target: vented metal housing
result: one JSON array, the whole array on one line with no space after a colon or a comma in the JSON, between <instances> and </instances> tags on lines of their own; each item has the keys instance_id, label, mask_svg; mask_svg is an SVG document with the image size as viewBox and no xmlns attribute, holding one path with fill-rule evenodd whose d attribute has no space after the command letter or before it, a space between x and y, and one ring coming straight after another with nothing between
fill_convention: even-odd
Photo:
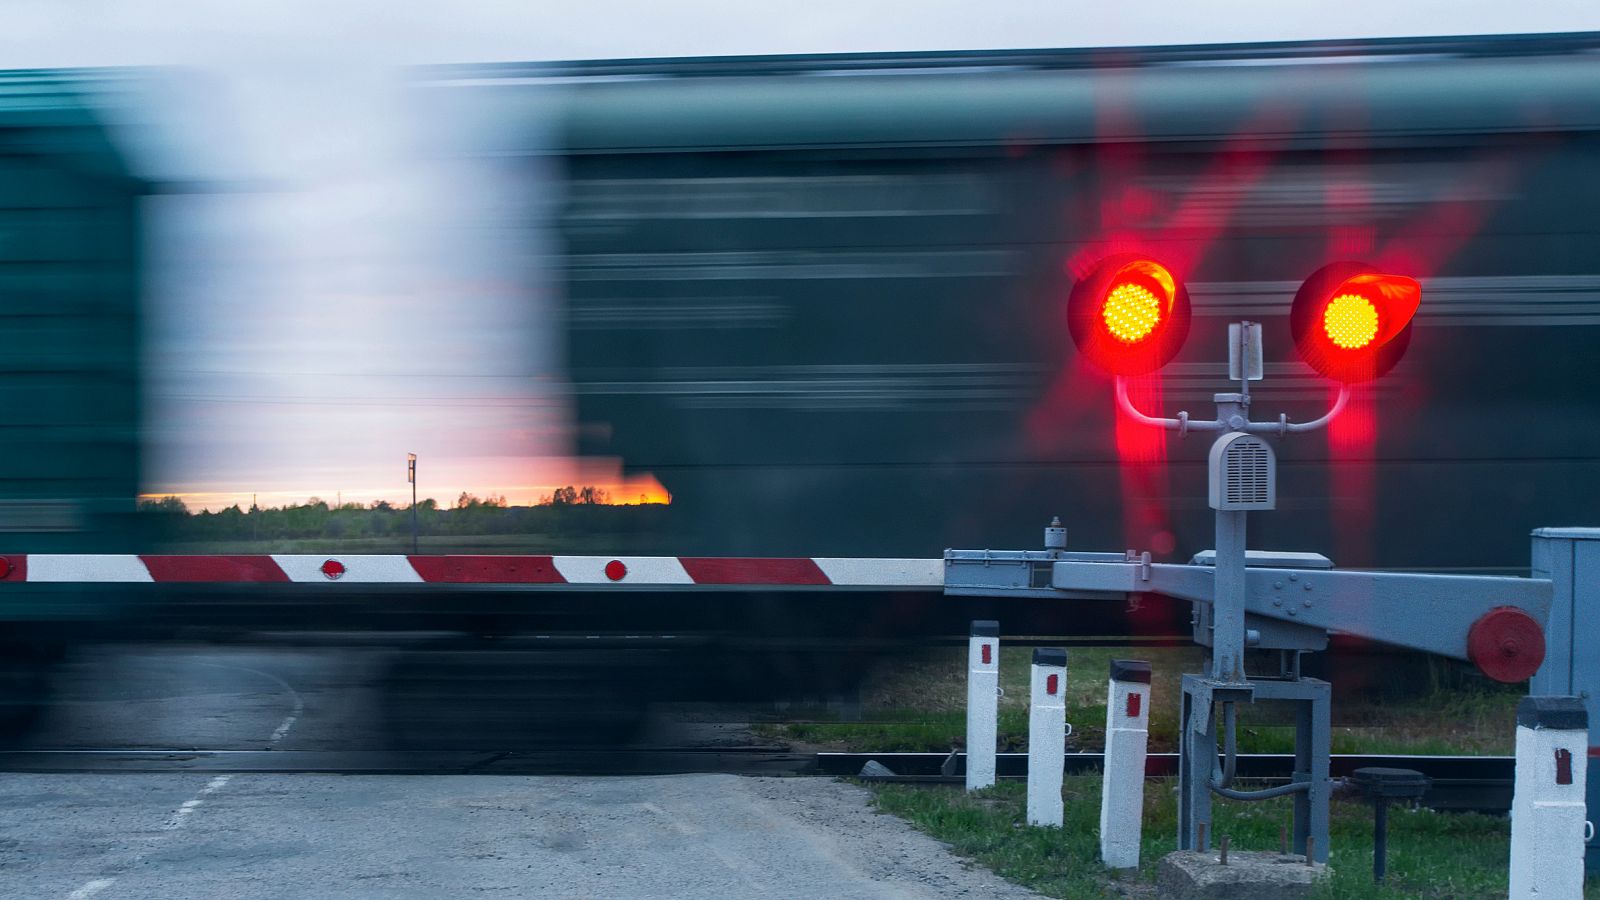
<instances>
[{"instance_id":1,"label":"vented metal housing","mask_svg":"<svg viewBox=\"0 0 1600 900\"><path fill-rule=\"evenodd\" d=\"M1218 439L1211 448L1209 463L1209 505L1219 510L1265 510L1275 508L1276 461L1274 452L1264 438L1244 433L1233 433Z\"/></svg>"}]
</instances>

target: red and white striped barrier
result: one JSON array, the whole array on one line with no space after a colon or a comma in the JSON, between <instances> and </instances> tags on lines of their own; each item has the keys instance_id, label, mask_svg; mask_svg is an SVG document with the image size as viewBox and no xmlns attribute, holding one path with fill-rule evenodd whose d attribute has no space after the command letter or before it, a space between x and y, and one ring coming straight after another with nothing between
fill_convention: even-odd
<instances>
[{"instance_id":1,"label":"red and white striped barrier","mask_svg":"<svg viewBox=\"0 0 1600 900\"><path fill-rule=\"evenodd\" d=\"M31 554L0 556L0 583L338 583L549 584L649 586L711 585L783 587L816 586L875 588L942 589L945 580L943 559L530 556L457 555L443 556L372 555L145 555Z\"/></svg>"}]
</instances>

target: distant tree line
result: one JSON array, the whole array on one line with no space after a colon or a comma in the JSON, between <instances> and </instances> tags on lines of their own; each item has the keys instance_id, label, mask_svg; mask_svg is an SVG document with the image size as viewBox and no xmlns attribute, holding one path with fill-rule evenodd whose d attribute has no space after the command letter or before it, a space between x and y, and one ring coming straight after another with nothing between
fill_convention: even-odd
<instances>
[{"instance_id":1,"label":"distant tree line","mask_svg":"<svg viewBox=\"0 0 1600 900\"><path fill-rule=\"evenodd\" d=\"M349 503L334 506L315 496L304 504L270 508L230 506L222 510L191 512L180 497L170 496L138 504L162 538L189 541L225 541L315 538L399 537L411 534L411 507L380 500L369 504ZM424 535L466 535L635 530L655 519L647 510L661 504L610 505L607 490L587 485L561 487L534 506L513 507L502 494L480 497L463 491L452 507L442 507L432 497L416 502L419 531Z\"/></svg>"}]
</instances>

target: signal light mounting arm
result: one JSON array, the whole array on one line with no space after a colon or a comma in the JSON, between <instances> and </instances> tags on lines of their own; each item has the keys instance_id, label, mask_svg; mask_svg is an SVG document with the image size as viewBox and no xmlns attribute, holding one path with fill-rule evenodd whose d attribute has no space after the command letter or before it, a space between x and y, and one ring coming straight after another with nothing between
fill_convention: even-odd
<instances>
[{"instance_id":1,"label":"signal light mounting arm","mask_svg":"<svg viewBox=\"0 0 1600 900\"><path fill-rule=\"evenodd\" d=\"M1271 433L1286 434L1310 432L1325 427L1347 407L1351 394L1350 384L1341 383L1337 397L1332 407L1320 418L1305 423L1288 423L1286 415L1280 414L1278 423L1266 428L1254 428L1246 429L1257 433Z\"/></svg>"},{"instance_id":2,"label":"signal light mounting arm","mask_svg":"<svg viewBox=\"0 0 1600 900\"><path fill-rule=\"evenodd\" d=\"M1347 407L1352 389L1348 384L1341 384L1336 400L1326 414L1312 421L1300 423L1290 423L1286 414L1280 414L1277 422L1253 422L1236 413L1225 420L1191 420L1187 411L1179 412L1177 418L1166 418L1147 415L1135 407L1128 393L1126 378L1118 375L1115 379L1115 394L1118 407L1122 414L1142 424L1178 431L1181 436L1191 432L1208 432L1241 431L1246 433L1283 435L1309 432L1325 427ZM1243 405L1247 407L1249 395L1244 395ZM1217 400L1222 403L1222 394Z\"/></svg>"},{"instance_id":3,"label":"signal light mounting arm","mask_svg":"<svg viewBox=\"0 0 1600 900\"><path fill-rule=\"evenodd\" d=\"M1147 415L1135 407L1128 395L1126 378L1120 375L1115 377L1115 395L1119 410L1125 415L1139 423L1179 431L1182 435L1190 431L1205 432L1216 432L1224 430L1225 426L1222 421L1209 420L1191 421L1187 412L1183 411L1178 414L1178 418L1155 417Z\"/></svg>"}]
</instances>

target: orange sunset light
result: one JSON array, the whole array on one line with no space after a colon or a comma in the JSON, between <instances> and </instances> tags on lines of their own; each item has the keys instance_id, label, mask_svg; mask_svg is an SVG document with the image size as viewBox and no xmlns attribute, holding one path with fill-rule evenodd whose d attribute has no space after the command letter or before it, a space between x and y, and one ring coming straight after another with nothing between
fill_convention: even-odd
<instances>
[{"instance_id":1,"label":"orange sunset light","mask_svg":"<svg viewBox=\"0 0 1600 900\"><path fill-rule=\"evenodd\" d=\"M441 507L451 507L462 492L479 497L504 496L510 506L531 506L543 502L559 488L567 486L593 486L604 491L608 505L671 504L671 495L650 472L627 477L617 473L606 479L582 478L550 484L526 484L502 486L454 485L427 486L419 495L420 500L435 499ZM332 506L340 502L365 506L380 500L404 507L410 504L410 493L391 488L309 489L280 489L255 491L187 489L178 487L139 495L141 501L154 501L173 496L179 497L192 511L219 511L235 505L248 510L253 502L264 508L307 504L313 497Z\"/></svg>"}]
</instances>

